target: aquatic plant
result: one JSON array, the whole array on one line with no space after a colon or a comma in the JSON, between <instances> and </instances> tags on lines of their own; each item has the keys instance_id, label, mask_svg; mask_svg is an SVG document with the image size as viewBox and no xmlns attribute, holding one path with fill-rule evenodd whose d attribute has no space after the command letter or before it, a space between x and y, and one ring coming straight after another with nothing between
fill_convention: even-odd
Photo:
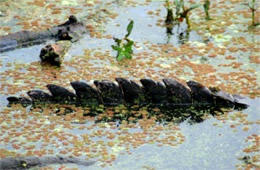
<instances>
[{"instance_id":1,"label":"aquatic plant","mask_svg":"<svg viewBox=\"0 0 260 170\"><path fill-rule=\"evenodd\" d=\"M173 8L172 10L171 5L169 1L170 0L166 0L167 15L166 18L165 23L169 25L170 24L174 24L172 23L176 20L175 19L173 15Z\"/></svg>"},{"instance_id":2,"label":"aquatic plant","mask_svg":"<svg viewBox=\"0 0 260 170\"><path fill-rule=\"evenodd\" d=\"M177 18L181 18L181 15L182 13L181 14L182 6L184 6L184 1L182 0L175 0L174 3L176 7L176 12L175 13Z\"/></svg>"},{"instance_id":3,"label":"aquatic plant","mask_svg":"<svg viewBox=\"0 0 260 170\"><path fill-rule=\"evenodd\" d=\"M205 19L207 20L211 20L209 13L210 4L210 0L205 0L204 4L203 5L204 11L206 15Z\"/></svg>"},{"instance_id":4,"label":"aquatic plant","mask_svg":"<svg viewBox=\"0 0 260 170\"><path fill-rule=\"evenodd\" d=\"M257 9L257 6L255 0L253 0L244 4L249 7L251 11L252 16L251 14L251 16L252 22L250 26L252 29L252 27L256 27L256 26L260 25L260 23L256 23L255 18L255 13Z\"/></svg>"},{"instance_id":5,"label":"aquatic plant","mask_svg":"<svg viewBox=\"0 0 260 170\"><path fill-rule=\"evenodd\" d=\"M179 23L183 21L185 18L188 29L191 29L191 26L189 16L190 11L192 11L192 10L197 8L202 4L193 4L189 6L191 7L185 7L184 2L183 0L176 0L174 1L175 9L175 18L173 15L172 9L170 8L170 4L168 0L166 1L167 9L167 14L166 21L165 19L166 24L173 23L171 22L177 21Z\"/></svg>"},{"instance_id":6,"label":"aquatic plant","mask_svg":"<svg viewBox=\"0 0 260 170\"><path fill-rule=\"evenodd\" d=\"M167 12L166 21L165 19L166 24L173 24L173 22L178 21L180 21L177 19L181 18L181 13L183 2L184 4L183 0L176 0L173 2L172 3L168 0L166 0L166 4ZM175 6L175 15L174 17L173 10L173 6Z\"/></svg>"},{"instance_id":7,"label":"aquatic plant","mask_svg":"<svg viewBox=\"0 0 260 170\"><path fill-rule=\"evenodd\" d=\"M191 25L189 17L190 10L191 12L192 10L197 8L202 4L193 4L188 8L187 9L184 5L184 2L182 2L182 10L183 10L180 16L182 17L180 18L185 18L187 26L188 26L188 29L191 29ZM182 1L184 0L180 0Z\"/></svg>"},{"instance_id":8,"label":"aquatic plant","mask_svg":"<svg viewBox=\"0 0 260 170\"><path fill-rule=\"evenodd\" d=\"M124 38L120 39L113 37L115 38L113 38L116 43L116 45L112 45L111 47L116 51L117 51L117 55L116 57L117 61L120 61L125 58L127 59L131 59L132 58L132 54L133 52L132 47L134 43L134 41L133 41L128 38L132 31L134 25L134 21L132 20L131 20L127 27L127 33Z\"/></svg>"}]
</instances>

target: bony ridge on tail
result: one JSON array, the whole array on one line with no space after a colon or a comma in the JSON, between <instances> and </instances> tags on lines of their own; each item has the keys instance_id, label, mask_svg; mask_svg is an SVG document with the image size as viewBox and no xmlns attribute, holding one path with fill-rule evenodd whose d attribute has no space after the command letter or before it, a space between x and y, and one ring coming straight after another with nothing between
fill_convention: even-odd
<instances>
[{"instance_id":1,"label":"bony ridge on tail","mask_svg":"<svg viewBox=\"0 0 260 170\"><path fill-rule=\"evenodd\" d=\"M86 105L101 104L110 106L122 104L129 105L143 105L147 104L152 105L163 105L167 106L184 105L213 105L225 107L237 107L246 108L247 106L238 95L232 95L220 90L210 89L195 81L188 81L186 86L174 79L168 78L158 82L150 79L140 79L141 85L133 81L123 78L116 78L116 83L109 80L95 80L94 82L95 88L85 82L75 81L70 83L76 93L74 93L63 87L52 84L48 84L47 87L50 93L40 90L33 90L26 92L30 98L11 96L7 98L9 104L18 103L29 105L32 104L48 103L63 104L75 104Z\"/></svg>"}]
</instances>

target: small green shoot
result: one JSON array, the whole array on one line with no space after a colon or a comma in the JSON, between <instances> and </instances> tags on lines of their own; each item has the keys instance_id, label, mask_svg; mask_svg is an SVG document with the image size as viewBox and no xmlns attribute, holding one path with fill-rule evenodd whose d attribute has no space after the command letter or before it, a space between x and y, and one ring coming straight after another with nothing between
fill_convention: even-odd
<instances>
[{"instance_id":1,"label":"small green shoot","mask_svg":"<svg viewBox=\"0 0 260 170\"><path fill-rule=\"evenodd\" d=\"M175 11L176 17L177 18L181 18L181 14L182 6L184 5L184 1L182 0L175 0L174 3L176 7L176 13Z\"/></svg>"},{"instance_id":2,"label":"small green shoot","mask_svg":"<svg viewBox=\"0 0 260 170\"><path fill-rule=\"evenodd\" d=\"M191 29L191 25L189 17L190 10L191 11L194 9L198 8L198 7L202 5L200 4L192 4L189 8L185 8L184 3L182 3L182 9L183 11L180 16L182 17L180 18L185 18L187 26L188 26L188 29Z\"/></svg>"},{"instance_id":3,"label":"small green shoot","mask_svg":"<svg viewBox=\"0 0 260 170\"><path fill-rule=\"evenodd\" d=\"M246 5L250 8L252 15L251 16L252 22L250 26L250 28L253 28L259 25L260 25L260 23L256 23L255 18L255 13L257 9L257 6L255 0L253 0L245 4Z\"/></svg>"},{"instance_id":4,"label":"small green shoot","mask_svg":"<svg viewBox=\"0 0 260 170\"><path fill-rule=\"evenodd\" d=\"M132 31L134 25L134 21L132 20L131 20L127 27L127 33L123 39L113 38L116 43L116 45L112 45L111 47L116 51L117 51L117 55L116 57L117 61L120 61L125 58L127 59L131 59L132 58L132 54L133 52L132 47L134 43L134 41L133 41L128 38Z\"/></svg>"},{"instance_id":5,"label":"small green shoot","mask_svg":"<svg viewBox=\"0 0 260 170\"><path fill-rule=\"evenodd\" d=\"M204 11L206 15L205 19L207 20L211 20L211 18L209 14L210 4L210 0L205 0L204 4L203 5Z\"/></svg>"}]
</instances>

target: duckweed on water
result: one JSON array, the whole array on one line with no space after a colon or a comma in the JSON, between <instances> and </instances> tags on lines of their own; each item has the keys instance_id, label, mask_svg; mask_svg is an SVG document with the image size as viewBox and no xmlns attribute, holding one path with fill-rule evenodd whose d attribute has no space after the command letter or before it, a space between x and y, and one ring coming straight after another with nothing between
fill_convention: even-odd
<instances>
[{"instance_id":1,"label":"duckweed on water","mask_svg":"<svg viewBox=\"0 0 260 170\"><path fill-rule=\"evenodd\" d=\"M184 84L188 80L195 80L209 87L215 86L232 94L240 94L252 98L253 103L258 103L260 94L259 87L259 29L248 30L248 25L252 24L252 12L244 6L242 1L210 1L210 16L213 20L205 21L205 12L203 8L196 8L189 17L192 23L192 29L188 35L185 31L186 24L172 28L172 38L168 40L164 18L168 15L164 6L166 2L145 0L110 1L58 0L54 2L42 0L27 0L19 1L0 1L1 11L0 35L22 30L33 30L38 31L60 24L72 14L76 15L80 20L87 21L86 27L89 33L83 36L82 40L73 44L71 49L65 57L64 65L58 69L51 67L42 67L38 57L41 46L34 47L1 54L0 69L0 158L11 156L38 155L38 156L59 155L75 156L84 159L96 159L99 163L92 169L120 169L124 168L133 169L166 169L174 166L179 169L230 169L234 168L241 169L259 168L259 137L258 133L259 125L259 106L253 105L243 111L228 111L216 112L212 115L207 111L198 113L191 118L187 112L181 111L182 115L178 117L175 111L165 114L161 108L131 108L130 111L120 107L112 108L99 107L94 113L91 108L47 106L42 108L25 108L19 107L6 108L6 96L23 94L32 89L46 89L46 84L58 84L71 90L69 82L81 80L92 82L97 79L105 79L112 80L116 77L126 77L137 82L142 78L151 78L155 80L160 80L164 78L174 78ZM134 20L135 28L131 35L135 42L133 46L132 60L122 60L119 65L114 58L114 51L110 48L113 43L113 36L118 37L124 36L124 30L130 19ZM59 165L47 169L70 169L70 167ZM255 10L255 23L259 22L259 11ZM184 3L198 4L198 0ZM186 37L184 41L180 41L181 37ZM203 122L194 124L194 120Z\"/></svg>"}]
</instances>

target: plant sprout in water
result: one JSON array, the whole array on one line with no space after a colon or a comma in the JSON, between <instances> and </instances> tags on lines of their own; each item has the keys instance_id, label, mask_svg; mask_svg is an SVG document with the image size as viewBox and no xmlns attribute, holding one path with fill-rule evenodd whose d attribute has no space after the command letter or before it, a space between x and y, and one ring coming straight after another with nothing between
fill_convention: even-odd
<instances>
[{"instance_id":1,"label":"plant sprout in water","mask_svg":"<svg viewBox=\"0 0 260 170\"><path fill-rule=\"evenodd\" d=\"M246 5L250 8L252 15L251 16L252 22L250 27L253 28L251 27L255 27L259 25L260 25L260 23L256 23L255 18L255 13L257 10L257 5L255 0L251 0L250 2L246 2L245 5Z\"/></svg>"},{"instance_id":2,"label":"plant sprout in water","mask_svg":"<svg viewBox=\"0 0 260 170\"><path fill-rule=\"evenodd\" d=\"M184 4L183 0L181 0L182 2L181 6L182 4L182 11L181 15L180 15L182 19L185 18L187 26L188 26L188 29L191 29L191 25L189 17L190 10L191 11L199 7L201 4L193 4L188 8L184 6Z\"/></svg>"},{"instance_id":3,"label":"plant sprout in water","mask_svg":"<svg viewBox=\"0 0 260 170\"><path fill-rule=\"evenodd\" d=\"M166 18L165 22L167 25L172 24L173 24L173 23L175 20L173 14L173 10L169 1L170 0L166 0L167 15Z\"/></svg>"},{"instance_id":4,"label":"plant sprout in water","mask_svg":"<svg viewBox=\"0 0 260 170\"><path fill-rule=\"evenodd\" d=\"M117 55L116 57L117 61L120 61L125 58L130 59L132 58L132 54L133 52L132 47L134 43L134 41L133 41L128 38L132 31L134 25L134 21L132 20L131 20L127 27L127 33L123 39L113 38L116 43L116 45L112 45L111 47L116 51L117 51Z\"/></svg>"},{"instance_id":5,"label":"plant sprout in water","mask_svg":"<svg viewBox=\"0 0 260 170\"><path fill-rule=\"evenodd\" d=\"M205 19L207 20L211 20L209 13L210 5L210 0L205 0L204 4L203 5L204 11L206 15Z\"/></svg>"},{"instance_id":6,"label":"plant sprout in water","mask_svg":"<svg viewBox=\"0 0 260 170\"><path fill-rule=\"evenodd\" d=\"M173 22L180 21L179 18L181 18L181 13L183 1L181 0L176 0L173 2L172 3L168 0L166 0L166 4L167 12L166 21L165 19L166 24L173 24ZM173 14L173 6L175 6L175 17Z\"/></svg>"},{"instance_id":7,"label":"plant sprout in water","mask_svg":"<svg viewBox=\"0 0 260 170\"><path fill-rule=\"evenodd\" d=\"M193 4L189 6L191 7L185 7L184 2L183 0L176 0L174 1L175 9L175 18L173 15L172 9L170 7L170 2L167 0L166 2L167 10L167 14L166 21L165 19L166 24L173 23L171 22L177 21L179 23L183 21L185 18L188 29L191 29L191 25L189 17L190 11L192 11L192 10L197 8L202 4Z\"/></svg>"}]
</instances>

